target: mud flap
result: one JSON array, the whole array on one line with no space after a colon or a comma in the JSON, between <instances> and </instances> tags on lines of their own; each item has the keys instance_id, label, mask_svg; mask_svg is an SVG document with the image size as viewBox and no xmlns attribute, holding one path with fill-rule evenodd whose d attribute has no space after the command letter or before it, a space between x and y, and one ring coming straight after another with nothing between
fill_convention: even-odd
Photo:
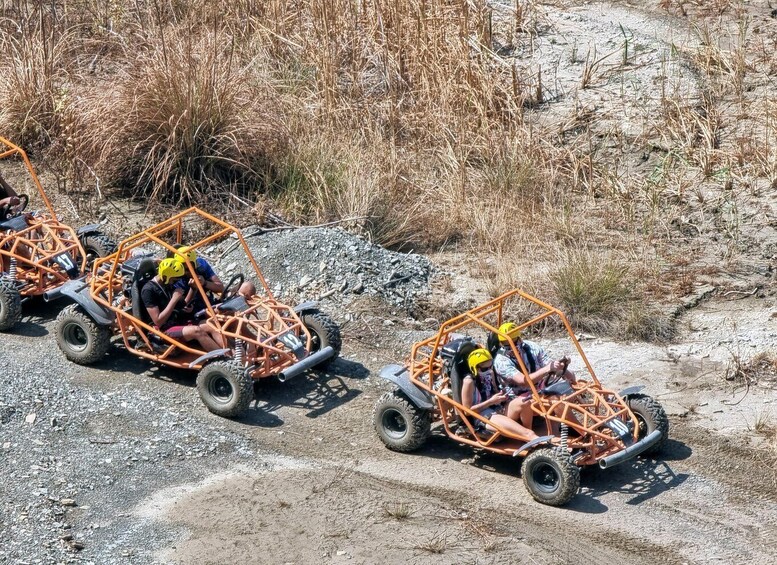
<instances>
[{"instance_id":1,"label":"mud flap","mask_svg":"<svg viewBox=\"0 0 777 565\"><path fill-rule=\"evenodd\" d=\"M406 394L416 407L426 410L432 409L433 405L428 394L420 389L410 381L406 366L395 364L390 364L382 368L379 373L379 377L392 382L398 386L402 392Z\"/></svg>"},{"instance_id":2,"label":"mud flap","mask_svg":"<svg viewBox=\"0 0 777 565\"><path fill-rule=\"evenodd\" d=\"M104 326L109 326L113 324L115 319L115 314L94 301L89 293L89 285L82 279L68 281L56 289L50 290L43 295L46 302L58 299L62 296L66 296L82 307L87 314L98 324Z\"/></svg>"}]
</instances>

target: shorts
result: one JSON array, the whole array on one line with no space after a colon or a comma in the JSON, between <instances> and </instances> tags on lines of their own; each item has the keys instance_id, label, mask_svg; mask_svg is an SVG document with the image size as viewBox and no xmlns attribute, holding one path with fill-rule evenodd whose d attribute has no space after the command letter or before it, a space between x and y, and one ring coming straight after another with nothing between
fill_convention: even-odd
<instances>
[{"instance_id":1,"label":"shorts","mask_svg":"<svg viewBox=\"0 0 777 565\"><path fill-rule=\"evenodd\" d=\"M176 339L179 339L183 337L183 331L186 325L176 325L165 328L162 332L169 337Z\"/></svg>"},{"instance_id":2,"label":"shorts","mask_svg":"<svg viewBox=\"0 0 777 565\"><path fill-rule=\"evenodd\" d=\"M504 406L500 404L497 408L487 407L480 412L481 416L487 420L491 419L493 415L498 414L502 414L504 411ZM481 430L486 428L486 424L483 420L477 419L475 423L476 429Z\"/></svg>"}]
</instances>

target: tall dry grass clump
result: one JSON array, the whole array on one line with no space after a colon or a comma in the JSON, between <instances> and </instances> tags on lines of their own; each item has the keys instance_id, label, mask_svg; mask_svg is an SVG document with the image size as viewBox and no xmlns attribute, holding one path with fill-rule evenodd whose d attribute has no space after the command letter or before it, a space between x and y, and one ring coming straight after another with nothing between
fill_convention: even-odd
<instances>
[{"instance_id":1,"label":"tall dry grass clump","mask_svg":"<svg viewBox=\"0 0 777 565\"><path fill-rule=\"evenodd\" d=\"M519 76L519 71L490 50L492 26L501 25L509 35L510 22L493 22L487 2L410 1L401 3L382 0L356 3L339 0L307 6L269 1L266 8L271 20L255 20L255 39L274 57L276 73L304 115L304 119L291 119L293 144L276 183L276 192L292 214L315 207L318 219L337 217L336 201L350 202L349 215L365 217L363 228L378 242L431 249L454 242L473 242L490 250L508 240L501 232L516 228L502 225L505 213L525 226L543 215L551 201L555 207L576 186L564 177L566 153L548 143L539 132L523 126L523 110L536 94ZM344 182L352 170L358 170L359 180ZM371 197L353 197L358 190Z\"/></svg>"},{"instance_id":2,"label":"tall dry grass clump","mask_svg":"<svg viewBox=\"0 0 777 565\"><path fill-rule=\"evenodd\" d=\"M27 147L34 148L45 146L62 133L61 118L68 101L68 90L69 78L72 68L72 49L77 37L70 30L61 28L53 19L38 11L34 11L29 17L16 20L0 19L0 106L0 132Z\"/></svg>"},{"instance_id":3,"label":"tall dry grass clump","mask_svg":"<svg viewBox=\"0 0 777 565\"><path fill-rule=\"evenodd\" d=\"M272 103L254 84L254 79L236 57L230 39L216 32L195 37L182 33L164 35L119 74L112 89L94 89L83 105L79 125L82 137L79 154L115 185L134 196L170 203L201 203L222 199L228 194L244 194L265 184L268 167L287 142L284 129L273 113Z\"/></svg>"}]
</instances>

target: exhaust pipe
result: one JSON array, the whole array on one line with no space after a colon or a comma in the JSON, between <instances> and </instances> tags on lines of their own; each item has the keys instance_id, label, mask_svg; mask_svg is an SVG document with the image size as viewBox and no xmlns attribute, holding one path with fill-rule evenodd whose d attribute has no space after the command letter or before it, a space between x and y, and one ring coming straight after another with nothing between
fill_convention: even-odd
<instances>
[{"instance_id":1,"label":"exhaust pipe","mask_svg":"<svg viewBox=\"0 0 777 565\"><path fill-rule=\"evenodd\" d=\"M327 346L314 354L309 356L286 369L277 376L279 381L285 382L307 370L312 368L335 355L335 352L331 346Z\"/></svg>"},{"instance_id":2,"label":"exhaust pipe","mask_svg":"<svg viewBox=\"0 0 777 565\"><path fill-rule=\"evenodd\" d=\"M52 289L44 293L43 294L44 301L49 302L56 300L62 296L61 287L57 287L59 288Z\"/></svg>"},{"instance_id":3,"label":"exhaust pipe","mask_svg":"<svg viewBox=\"0 0 777 565\"><path fill-rule=\"evenodd\" d=\"M613 455L604 458L599 461L599 465L602 470L619 464L636 456L652 446L660 440L662 435L661 430L655 430L638 442Z\"/></svg>"}]
</instances>

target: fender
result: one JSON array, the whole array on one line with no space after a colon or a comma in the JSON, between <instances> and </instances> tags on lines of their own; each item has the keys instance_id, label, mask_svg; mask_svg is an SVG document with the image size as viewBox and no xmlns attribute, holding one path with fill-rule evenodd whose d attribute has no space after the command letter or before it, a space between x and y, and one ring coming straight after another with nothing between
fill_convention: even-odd
<instances>
[{"instance_id":1,"label":"fender","mask_svg":"<svg viewBox=\"0 0 777 565\"><path fill-rule=\"evenodd\" d=\"M541 444L550 444L550 440L556 436L550 435L538 437L524 444L515 450L512 455L514 457L518 457L520 453Z\"/></svg>"},{"instance_id":2,"label":"fender","mask_svg":"<svg viewBox=\"0 0 777 565\"><path fill-rule=\"evenodd\" d=\"M300 314L307 310L316 309L318 305L318 301L305 301L295 306L293 309L297 314Z\"/></svg>"},{"instance_id":3,"label":"fender","mask_svg":"<svg viewBox=\"0 0 777 565\"><path fill-rule=\"evenodd\" d=\"M644 389L644 385L637 385L628 387L618 392L618 394L622 399L631 394L634 394Z\"/></svg>"},{"instance_id":4,"label":"fender","mask_svg":"<svg viewBox=\"0 0 777 565\"><path fill-rule=\"evenodd\" d=\"M68 281L58 288L44 293L44 300L47 302L58 299L62 296L66 296L83 308L90 317L98 324L102 326L110 326L114 323L115 317L114 313L95 302L89 293L89 285L82 278L74 280Z\"/></svg>"},{"instance_id":5,"label":"fender","mask_svg":"<svg viewBox=\"0 0 777 565\"><path fill-rule=\"evenodd\" d=\"M189 367L192 368L200 364L205 361L218 357L226 356L225 355L232 350L224 348L225 349L219 349L208 352L189 363Z\"/></svg>"},{"instance_id":6,"label":"fender","mask_svg":"<svg viewBox=\"0 0 777 565\"><path fill-rule=\"evenodd\" d=\"M76 231L76 235L80 238L86 235L99 232L101 228L101 224L91 224L80 227Z\"/></svg>"},{"instance_id":7,"label":"fender","mask_svg":"<svg viewBox=\"0 0 777 565\"><path fill-rule=\"evenodd\" d=\"M433 408L430 397L428 393L420 389L409 380L407 368L405 366L396 364L390 364L382 368L379 373L379 377L390 381L397 385L409 398L414 405L420 409L429 410Z\"/></svg>"}]
</instances>

